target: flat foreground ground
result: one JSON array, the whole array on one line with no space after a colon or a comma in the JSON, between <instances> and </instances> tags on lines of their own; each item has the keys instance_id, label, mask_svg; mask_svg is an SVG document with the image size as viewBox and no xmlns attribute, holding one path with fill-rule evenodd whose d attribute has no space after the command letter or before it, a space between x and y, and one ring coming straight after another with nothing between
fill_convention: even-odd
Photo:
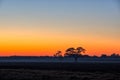
<instances>
[{"instance_id":1,"label":"flat foreground ground","mask_svg":"<svg viewBox=\"0 0 120 80\"><path fill-rule=\"evenodd\" d=\"M45 70L60 70L75 71L85 71L83 72L88 71L86 72L91 71L96 71L94 72L99 71L114 72L120 72L120 63L79 63L75 62L73 63L63 62L65 63L57 62L0 62L0 69L30 69Z\"/></svg>"},{"instance_id":2,"label":"flat foreground ground","mask_svg":"<svg viewBox=\"0 0 120 80\"><path fill-rule=\"evenodd\" d=\"M24 69L0 69L0 80L120 80L120 73L118 72L96 72L98 71L94 72L88 72L72 71L65 71L61 70L63 71L57 70L59 71L55 70L40 70Z\"/></svg>"},{"instance_id":3,"label":"flat foreground ground","mask_svg":"<svg viewBox=\"0 0 120 80\"><path fill-rule=\"evenodd\" d=\"M0 80L120 80L120 64L118 63L76 63L78 62L71 63L63 62L65 63L57 62L0 62Z\"/></svg>"}]
</instances>

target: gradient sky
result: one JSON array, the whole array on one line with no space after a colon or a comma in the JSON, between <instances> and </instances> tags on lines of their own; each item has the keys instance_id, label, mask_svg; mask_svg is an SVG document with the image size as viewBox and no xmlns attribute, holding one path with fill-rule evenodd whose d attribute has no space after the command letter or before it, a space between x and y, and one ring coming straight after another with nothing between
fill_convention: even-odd
<instances>
[{"instance_id":1,"label":"gradient sky","mask_svg":"<svg viewBox=\"0 0 120 80\"><path fill-rule=\"evenodd\" d=\"M109 54L114 53L120 53L120 6L118 2L118 0L2 0L0 3L0 55L2 56L17 55L30 55L28 56L37 55L52 55L58 50L62 50L64 53L64 50L70 47L77 47L82 46L88 51L84 54L95 55L99 55L103 53Z\"/></svg>"}]
</instances>

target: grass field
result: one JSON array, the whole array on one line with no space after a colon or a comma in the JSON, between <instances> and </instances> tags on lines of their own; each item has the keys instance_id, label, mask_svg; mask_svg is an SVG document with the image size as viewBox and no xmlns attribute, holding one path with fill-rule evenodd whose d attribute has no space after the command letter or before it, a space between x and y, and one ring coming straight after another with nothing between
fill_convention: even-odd
<instances>
[{"instance_id":1,"label":"grass field","mask_svg":"<svg viewBox=\"0 0 120 80\"><path fill-rule=\"evenodd\" d=\"M59 62L59 63L54 62L50 63L52 62L45 63L47 62L29 62L5 62L7 63L1 62L0 65L0 80L120 80L120 64L116 63L76 63L63 63Z\"/></svg>"},{"instance_id":2,"label":"grass field","mask_svg":"<svg viewBox=\"0 0 120 80\"><path fill-rule=\"evenodd\" d=\"M71 63L65 62L64 63L60 62L0 62L0 69L32 69L47 70L61 70L76 71L99 71L114 72L120 72L120 64L118 63L76 63L78 62L74 63L76 62Z\"/></svg>"},{"instance_id":3,"label":"grass field","mask_svg":"<svg viewBox=\"0 0 120 80\"><path fill-rule=\"evenodd\" d=\"M40 70L24 69L0 69L0 80L120 80L120 73L118 72L84 72L76 71L78 72L74 71L65 71L49 70Z\"/></svg>"}]
</instances>

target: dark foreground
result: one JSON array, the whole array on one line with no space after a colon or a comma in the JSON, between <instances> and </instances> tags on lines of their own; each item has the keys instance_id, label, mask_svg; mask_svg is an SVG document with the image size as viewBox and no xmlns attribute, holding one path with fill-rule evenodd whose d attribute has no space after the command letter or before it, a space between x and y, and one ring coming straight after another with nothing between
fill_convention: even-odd
<instances>
[{"instance_id":1,"label":"dark foreground","mask_svg":"<svg viewBox=\"0 0 120 80\"><path fill-rule=\"evenodd\" d=\"M65 71L49 70L40 70L24 69L0 69L0 80L120 80L120 73L118 72L96 72L98 71L94 72L84 72L76 71L78 72L74 71L76 72L70 71Z\"/></svg>"},{"instance_id":2,"label":"dark foreground","mask_svg":"<svg viewBox=\"0 0 120 80\"><path fill-rule=\"evenodd\" d=\"M35 69L39 70L37 69L42 70L60 70L75 71L93 71L97 72L95 71L111 72L120 72L120 63L79 63L75 62L71 63L67 62L0 62L0 69Z\"/></svg>"},{"instance_id":3,"label":"dark foreground","mask_svg":"<svg viewBox=\"0 0 120 80\"><path fill-rule=\"evenodd\" d=\"M65 63L57 62L26 62L1 62L0 65L0 80L120 80L120 64L118 63L71 63L63 62Z\"/></svg>"}]
</instances>

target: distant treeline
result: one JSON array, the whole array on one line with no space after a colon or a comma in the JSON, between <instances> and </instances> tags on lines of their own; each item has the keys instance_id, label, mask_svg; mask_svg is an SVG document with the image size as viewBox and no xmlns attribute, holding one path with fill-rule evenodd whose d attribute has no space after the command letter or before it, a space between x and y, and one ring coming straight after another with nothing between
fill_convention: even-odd
<instances>
[{"instance_id":1,"label":"distant treeline","mask_svg":"<svg viewBox=\"0 0 120 80\"><path fill-rule=\"evenodd\" d=\"M56 55L52 56L0 56L0 58L73 58L71 57L76 58L74 57L81 58L120 58L120 55L118 54L114 53L110 55L109 56L105 54L101 54L101 56L95 56L97 55L92 56L79 54L79 55L74 54L63 56L54 56Z\"/></svg>"},{"instance_id":2,"label":"distant treeline","mask_svg":"<svg viewBox=\"0 0 120 80\"><path fill-rule=\"evenodd\" d=\"M93 55L95 56L86 55L78 54L80 55L73 54L65 56L63 57L72 57L85 58L120 58L120 55L115 53L114 53L110 55L109 56L105 54L101 54L100 56Z\"/></svg>"},{"instance_id":3,"label":"distant treeline","mask_svg":"<svg viewBox=\"0 0 120 80\"><path fill-rule=\"evenodd\" d=\"M120 58L120 55L115 53L114 53L110 55L109 56L105 54L101 54L101 56L99 56L93 55L95 56L86 55L84 54L86 50L87 49L85 49L82 47L78 47L76 48L72 47L67 49L66 50L64 54L62 54L62 51L58 51L52 56L9 56L7 57L3 56L5 57L1 56L0 58L73 58L71 57L75 58L76 61L78 58ZM82 55L82 53L83 53L83 54Z\"/></svg>"}]
</instances>

